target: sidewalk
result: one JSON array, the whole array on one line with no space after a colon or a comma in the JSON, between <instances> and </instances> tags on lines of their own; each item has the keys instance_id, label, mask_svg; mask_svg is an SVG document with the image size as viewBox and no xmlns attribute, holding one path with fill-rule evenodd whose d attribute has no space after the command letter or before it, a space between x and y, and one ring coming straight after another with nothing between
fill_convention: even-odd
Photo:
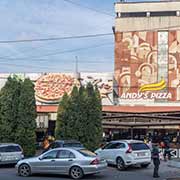
<instances>
[{"instance_id":1,"label":"sidewalk","mask_svg":"<svg viewBox=\"0 0 180 180\"><path fill-rule=\"evenodd\" d=\"M173 159L167 162L168 164L168 166L173 167L180 168L180 159Z\"/></svg>"}]
</instances>

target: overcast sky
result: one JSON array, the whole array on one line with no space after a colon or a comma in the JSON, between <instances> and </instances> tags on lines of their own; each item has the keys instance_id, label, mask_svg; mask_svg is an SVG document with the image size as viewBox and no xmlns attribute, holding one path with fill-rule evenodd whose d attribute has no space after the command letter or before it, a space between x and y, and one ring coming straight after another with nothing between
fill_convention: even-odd
<instances>
[{"instance_id":1,"label":"overcast sky","mask_svg":"<svg viewBox=\"0 0 180 180\"><path fill-rule=\"evenodd\" d=\"M93 34L112 33L112 27L114 24L114 0L70 0L78 4L76 5L72 4L63 0L0 0L0 10L1 14L0 19L1 24L0 33L0 41L5 40L31 39L38 38L61 37L68 36L75 36ZM0 72L68 72L75 71L75 58L77 55L79 61L78 65L79 71L98 72L113 72L114 64L114 38L112 34L111 36L82 39L64 40L55 41L5 44L0 44ZM96 10L101 12L92 11L91 8Z\"/></svg>"}]
</instances>

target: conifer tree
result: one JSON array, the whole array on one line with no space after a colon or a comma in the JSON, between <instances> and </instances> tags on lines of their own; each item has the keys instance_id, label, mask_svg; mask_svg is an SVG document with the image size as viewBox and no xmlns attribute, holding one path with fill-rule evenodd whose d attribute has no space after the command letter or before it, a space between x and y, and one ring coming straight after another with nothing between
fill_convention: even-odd
<instances>
[{"instance_id":1,"label":"conifer tree","mask_svg":"<svg viewBox=\"0 0 180 180\"><path fill-rule=\"evenodd\" d=\"M68 124L68 118L67 113L66 113L69 107L68 108L69 102L69 98L67 94L68 93L65 93L62 98L60 102L59 101L59 105L57 115L56 125L55 132L55 138L58 139L63 139L67 138L67 131L66 133L67 128L66 128Z\"/></svg>"},{"instance_id":2,"label":"conifer tree","mask_svg":"<svg viewBox=\"0 0 180 180\"><path fill-rule=\"evenodd\" d=\"M6 82L4 87L1 89L0 94L0 143L3 142L14 142L15 140L15 135L18 124L18 109L19 99L21 88L21 81L17 79L17 77L13 76L15 77L9 77Z\"/></svg>"},{"instance_id":3,"label":"conifer tree","mask_svg":"<svg viewBox=\"0 0 180 180\"><path fill-rule=\"evenodd\" d=\"M16 143L17 143L21 145L24 151L25 156L33 156L35 153L35 147L36 137L35 133L36 129L36 115L37 117L36 110L35 97L34 86L31 80L29 79L25 79L22 84L21 89L20 98L19 96L18 115L18 125L17 130L15 135L16 141L15 139Z\"/></svg>"},{"instance_id":4,"label":"conifer tree","mask_svg":"<svg viewBox=\"0 0 180 180\"><path fill-rule=\"evenodd\" d=\"M85 89L82 85L79 89L75 86L69 98L67 94L65 94L59 104L57 119L56 124L56 139L73 139L78 140L87 148L91 150L92 150L96 149L99 145L101 141L102 136L101 115L101 102L100 95L98 89L93 87L91 83L89 83Z\"/></svg>"}]
</instances>

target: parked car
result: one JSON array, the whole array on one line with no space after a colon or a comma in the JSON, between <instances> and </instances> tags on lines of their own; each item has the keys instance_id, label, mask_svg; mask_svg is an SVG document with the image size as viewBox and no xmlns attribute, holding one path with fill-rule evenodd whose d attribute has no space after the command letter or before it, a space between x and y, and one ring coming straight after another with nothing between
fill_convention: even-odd
<instances>
[{"instance_id":1,"label":"parked car","mask_svg":"<svg viewBox=\"0 0 180 180\"><path fill-rule=\"evenodd\" d=\"M30 175L35 173L54 174L62 174L69 175L74 179L79 179L83 177L83 175L90 174L94 174L99 172L103 170L107 167L107 164L105 160L100 160L102 159L97 158L96 154L92 153L92 152L85 149L77 148L55 148L57 149L50 150L37 157L22 160L18 162L16 166L18 174L21 176L30 176Z\"/></svg>"},{"instance_id":2,"label":"parked car","mask_svg":"<svg viewBox=\"0 0 180 180\"><path fill-rule=\"evenodd\" d=\"M20 160L24 158L23 151L20 145L11 143L2 143L4 144L0 144L0 165L9 164L15 164Z\"/></svg>"},{"instance_id":3,"label":"parked car","mask_svg":"<svg viewBox=\"0 0 180 180\"><path fill-rule=\"evenodd\" d=\"M127 167L133 165L141 165L141 167L148 167L148 166L151 162L151 153L150 149L144 142L135 140L120 140L116 141L112 141L102 148L99 149L94 152L100 157L100 158L106 159L108 164L117 165L117 167L119 170L123 170Z\"/></svg>"},{"instance_id":4,"label":"parked car","mask_svg":"<svg viewBox=\"0 0 180 180\"><path fill-rule=\"evenodd\" d=\"M47 149L46 149L42 152L46 152L51 149L63 147L71 147L69 148L73 147L78 148L83 148L83 146L79 141L73 140L57 140L53 142L52 142Z\"/></svg>"}]
</instances>

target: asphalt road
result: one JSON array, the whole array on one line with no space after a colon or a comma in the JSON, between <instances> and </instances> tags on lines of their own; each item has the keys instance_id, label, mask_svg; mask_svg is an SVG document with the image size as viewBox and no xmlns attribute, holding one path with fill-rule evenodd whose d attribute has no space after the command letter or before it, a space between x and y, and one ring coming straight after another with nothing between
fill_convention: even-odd
<instances>
[{"instance_id":1,"label":"asphalt road","mask_svg":"<svg viewBox=\"0 0 180 180\"><path fill-rule=\"evenodd\" d=\"M138 168L140 167L129 168L125 171L119 171L114 167L108 167L107 170L99 174L90 176L86 176L85 175L84 180L92 180L94 179L105 180L150 180L154 179L152 177L153 166L152 165L145 169ZM53 175L34 175L30 177L19 177L16 173L15 168L11 167L3 166L4 167L0 167L0 180L47 180L57 180L55 179L63 180L67 180L71 179L67 176ZM180 177L180 169L168 167L167 164L168 163L162 162L160 168L160 173L159 173L161 177L158 179L163 180L171 178L174 180L180 180L180 178L176 178L179 177Z\"/></svg>"}]
</instances>

